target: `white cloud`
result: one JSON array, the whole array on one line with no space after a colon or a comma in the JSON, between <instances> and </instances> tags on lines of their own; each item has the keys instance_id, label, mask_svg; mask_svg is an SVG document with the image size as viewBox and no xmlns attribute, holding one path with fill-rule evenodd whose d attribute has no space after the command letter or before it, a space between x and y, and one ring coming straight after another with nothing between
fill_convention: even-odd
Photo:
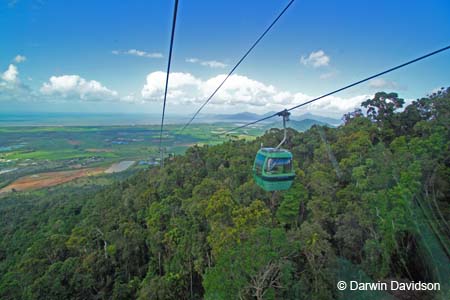
<instances>
[{"instance_id":1,"label":"white cloud","mask_svg":"<svg viewBox=\"0 0 450 300\"><path fill-rule=\"evenodd\" d=\"M137 99L136 98L134 93L132 93L122 97L119 99L124 102L135 103Z\"/></svg>"},{"instance_id":2,"label":"white cloud","mask_svg":"<svg viewBox=\"0 0 450 300\"><path fill-rule=\"evenodd\" d=\"M143 57L154 58L161 58L164 56L160 53L149 53L147 52L134 49L131 49L126 52L127 54L132 55Z\"/></svg>"},{"instance_id":3,"label":"white cloud","mask_svg":"<svg viewBox=\"0 0 450 300\"><path fill-rule=\"evenodd\" d=\"M12 83L17 81L18 79L18 74L19 74L18 70L16 66L12 64L10 64L7 70L3 73L1 77L4 81Z\"/></svg>"},{"instance_id":4,"label":"white cloud","mask_svg":"<svg viewBox=\"0 0 450 300\"><path fill-rule=\"evenodd\" d=\"M184 61L191 63L197 63L203 66L206 66L212 68L224 68L228 66L228 65L222 62L214 60L203 60L196 58L188 58Z\"/></svg>"},{"instance_id":5,"label":"white cloud","mask_svg":"<svg viewBox=\"0 0 450 300\"><path fill-rule=\"evenodd\" d=\"M245 76L235 74L230 76L208 105L210 111L221 111L230 110L237 111L250 110L262 113L273 110L282 110L310 100L315 97L299 92L295 93L277 90L273 85L263 83ZM168 95L171 105L182 107L191 111L203 103L214 91L223 80L227 74L223 74L204 80L196 77L189 73L170 73ZM325 98L304 107L300 110L302 113L309 112L322 115L330 115L336 117L340 117L345 113L351 111L355 108L359 107L360 103L372 96L370 95L360 95L347 98L331 96ZM148 74L146 83L141 92L142 101L161 101L163 97L166 73L161 71L159 71Z\"/></svg>"},{"instance_id":6,"label":"white cloud","mask_svg":"<svg viewBox=\"0 0 450 300\"><path fill-rule=\"evenodd\" d=\"M151 72L147 75L145 84L139 93L134 94L120 95L115 91L106 87L98 81L85 79L77 75L71 75L53 76L36 91L21 83L19 79L19 71L15 65L10 65L4 73L0 73L0 101L51 101L62 100L101 101L113 100L130 103L142 103L148 101L161 101L164 93L166 73L162 71ZM314 98L313 96L297 91L278 90L275 86L242 75L232 74L212 100L208 106L207 112L242 111L253 111L259 113L289 108ZM208 78L199 78L190 73L174 72L170 74L168 96L170 105L174 106L176 110L186 113L190 113L199 107L213 92L224 79L227 74L222 74ZM345 113L359 107L360 103L372 96L370 95L359 95L350 97L343 97L331 96L305 106L299 109L297 113L302 114L308 112L316 114L340 117Z\"/></svg>"},{"instance_id":7,"label":"white cloud","mask_svg":"<svg viewBox=\"0 0 450 300\"><path fill-rule=\"evenodd\" d=\"M211 68L223 68L227 67L227 64L217 61L213 60L211 61L203 61L202 60L201 65L210 67Z\"/></svg>"},{"instance_id":8,"label":"white cloud","mask_svg":"<svg viewBox=\"0 0 450 300\"><path fill-rule=\"evenodd\" d=\"M163 57L162 53L156 52L148 52L140 50L135 49L131 49L126 51L113 50L111 53L115 55L129 55L141 57L152 58L163 58Z\"/></svg>"},{"instance_id":9,"label":"white cloud","mask_svg":"<svg viewBox=\"0 0 450 300\"><path fill-rule=\"evenodd\" d=\"M77 99L89 101L104 100L119 100L118 93L103 86L100 82L93 80L89 81L77 75L70 75L54 76L50 77L48 82L44 83L39 90L35 90L23 83L19 79L19 73L17 67L11 64L7 70L1 75L0 86L0 101L16 101L20 102L39 101L50 101L59 100L65 98L72 100ZM32 80L29 76L27 80Z\"/></svg>"},{"instance_id":10,"label":"white cloud","mask_svg":"<svg viewBox=\"0 0 450 300\"><path fill-rule=\"evenodd\" d=\"M16 63L20 63L26 61L26 57L21 55L17 55L14 59L14 60Z\"/></svg>"},{"instance_id":11,"label":"white cloud","mask_svg":"<svg viewBox=\"0 0 450 300\"><path fill-rule=\"evenodd\" d=\"M336 76L338 72L334 71L330 72L324 73L319 76L320 79L324 80L332 78Z\"/></svg>"},{"instance_id":12,"label":"white cloud","mask_svg":"<svg viewBox=\"0 0 450 300\"><path fill-rule=\"evenodd\" d=\"M168 95L171 98L176 97L187 96L186 92L190 89L197 89L200 83L200 80L195 78L194 76L188 73L174 72L170 73ZM141 91L141 95L144 99L153 100L157 100L162 98L165 87L166 73L167 72L157 71L147 75L146 83Z\"/></svg>"},{"instance_id":13,"label":"white cloud","mask_svg":"<svg viewBox=\"0 0 450 300\"><path fill-rule=\"evenodd\" d=\"M235 105L239 104L258 105L265 105L277 92L273 86L264 84L241 75L232 75L217 93L214 99L215 104ZM195 77L189 73L183 73L175 72L170 74L169 81L168 97L173 99L176 104L191 103L200 103L212 94L217 87L225 78L227 74L222 74L211 78L205 81ZM146 100L159 100L163 98L166 76L166 72L158 71L148 74L146 82L141 92L142 98Z\"/></svg>"},{"instance_id":14,"label":"white cloud","mask_svg":"<svg viewBox=\"0 0 450 300\"><path fill-rule=\"evenodd\" d=\"M199 61L199 59L195 58L188 58L184 61L191 63L198 63Z\"/></svg>"},{"instance_id":15,"label":"white cloud","mask_svg":"<svg viewBox=\"0 0 450 300\"><path fill-rule=\"evenodd\" d=\"M33 99L35 95L31 88L25 84L20 81L18 68L14 65L10 64L8 68L4 73L0 73L0 101L16 101L21 102L28 101Z\"/></svg>"},{"instance_id":16,"label":"white cloud","mask_svg":"<svg viewBox=\"0 0 450 300\"><path fill-rule=\"evenodd\" d=\"M319 50L314 52L313 53L312 51L308 57L302 56L300 60L301 63L305 65L310 65L316 68L324 66L328 66L328 65L330 61L330 57L326 55L324 51L323 50Z\"/></svg>"},{"instance_id":17,"label":"white cloud","mask_svg":"<svg viewBox=\"0 0 450 300\"><path fill-rule=\"evenodd\" d=\"M43 95L57 95L66 98L77 98L83 100L109 100L116 99L118 95L116 91L108 89L99 82L94 80L89 81L77 75L64 75L60 76L54 76L50 77L49 82L43 84L40 90Z\"/></svg>"},{"instance_id":18,"label":"white cloud","mask_svg":"<svg viewBox=\"0 0 450 300\"><path fill-rule=\"evenodd\" d=\"M352 111L356 108L360 106L361 102L363 102L373 96L366 94L364 95L359 95L347 98L343 98L338 96L329 96L317 101L307 105L307 110L314 113L326 112L327 114L334 113L340 115L342 115L347 112Z\"/></svg>"},{"instance_id":19,"label":"white cloud","mask_svg":"<svg viewBox=\"0 0 450 300\"><path fill-rule=\"evenodd\" d=\"M271 85L267 85L258 81L247 78L249 77L233 74L235 75L231 75L215 96L215 102L218 104L225 104L234 105L238 104L259 105L264 105L273 98L273 96L277 94L275 87ZM221 74L210 79L202 83L200 87L204 97L208 97L218 86L225 78L226 74Z\"/></svg>"},{"instance_id":20,"label":"white cloud","mask_svg":"<svg viewBox=\"0 0 450 300\"><path fill-rule=\"evenodd\" d=\"M393 81L389 81L382 78L377 78L370 80L368 84L369 86L370 87L376 89L399 89L400 87L397 83Z\"/></svg>"}]
</instances>

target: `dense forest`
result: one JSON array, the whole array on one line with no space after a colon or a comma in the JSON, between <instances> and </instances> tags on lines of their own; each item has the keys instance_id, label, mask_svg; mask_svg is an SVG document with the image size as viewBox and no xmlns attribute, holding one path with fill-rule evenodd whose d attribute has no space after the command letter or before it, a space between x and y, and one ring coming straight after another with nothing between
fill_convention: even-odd
<instances>
[{"instance_id":1,"label":"dense forest","mask_svg":"<svg viewBox=\"0 0 450 300\"><path fill-rule=\"evenodd\" d=\"M62 187L26 194L16 193L0 200L0 299L351 299L359 296L337 291L336 282L357 276L372 282L394 280L403 282L420 281L441 283L441 291L377 292L358 295L363 299L450 299L450 88L414 101L404 108L404 101L397 94L380 92L361 104L363 109L348 113L343 118L344 124L336 128L315 125L304 133L290 129L285 147L293 152L295 162L296 178L292 188L284 192L268 193L256 186L251 173L254 156L262 143L267 146L278 144L282 137L281 129L272 129L252 142L236 140L213 146L190 147L185 154L168 159L163 169L151 168L109 186Z\"/></svg>"}]
</instances>

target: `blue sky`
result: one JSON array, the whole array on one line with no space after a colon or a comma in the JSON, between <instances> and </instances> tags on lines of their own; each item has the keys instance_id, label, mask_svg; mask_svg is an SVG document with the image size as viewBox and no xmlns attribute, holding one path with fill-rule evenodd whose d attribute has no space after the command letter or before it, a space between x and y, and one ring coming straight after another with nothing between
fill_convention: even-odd
<instances>
[{"instance_id":1,"label":"blue sky","mask_svg":"<svg viewBox=\"0 0 450 300\"><path fill-rule=\"evenodd\" d=\"M164 72L166 68L173 1L163 0L106 1L6 0L0 2L0 26L2 30L0 49L0 104L4 112L134 112L159 113L161 109ZM426 1L312 1L296 0L292 6L238 69L206 109L205 113L250 111L265 112L289 107L367 76L450 44L450 2L446 0ZM187 114L194 112L235 63L289 1L225 0L210 1L194 0L180 0L175 40L167 112ZM450 85L450 50L428 59L309 106L298 113L310 112L337 117L380 90L396 91L407 100L423 96L437 88Z\"/></svg>"}]
</instances>

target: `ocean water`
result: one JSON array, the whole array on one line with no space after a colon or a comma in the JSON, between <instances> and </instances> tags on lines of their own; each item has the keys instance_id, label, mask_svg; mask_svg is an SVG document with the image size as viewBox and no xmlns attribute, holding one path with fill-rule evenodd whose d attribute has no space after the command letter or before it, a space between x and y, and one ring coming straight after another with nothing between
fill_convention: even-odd
<instances>
[{"instance_id":1,"label":"ocean water","mask_svg":"<svg viewBox=\"0 0 450 300\"><path fill-rule=\"evenodd\" d=\"M161 116L157 114L103 114L81 113L0 113L0 127L3 126L79 126L124 125L153 125L161 123ZM171 115L167 115L165 122L175 124L187 122L188 117L184 116Z\"/></svg>"}]
</instances>

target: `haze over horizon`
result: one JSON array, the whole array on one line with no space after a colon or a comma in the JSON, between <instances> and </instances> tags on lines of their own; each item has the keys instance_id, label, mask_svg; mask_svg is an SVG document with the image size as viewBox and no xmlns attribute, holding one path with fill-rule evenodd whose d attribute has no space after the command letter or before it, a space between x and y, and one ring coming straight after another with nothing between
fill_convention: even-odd
<instances>
[{"instance_id":1,"label":"haze over horizon","mask_svg":"<svg viewBox=\"0 0 450 300\"><path fill-rule=\"evenodd\" d=\"M20 0L13 0L0 3L1 25L6 28L0 53L0 104L4 113L56 112L103 113L138 113L159 114L161 110L173 2L168 1L158 2L138 1L131 2L81 1L71 2ZM296 1L293 5L236 71L204 110L205 114L230 114L247 111L262 114L292 106L367 76L444 46L450 33L448 22L449 1L410 1L406 7L405 2L384 0L371 3L348 1L339 4L332 1ZM287 1L180 1L167 106L167 114L191 115L211 93L236 62L287 3ZM381 90L398 92L408 102L449 84L450 53L445 52L334 96L326 98L301 109L296 114L310 113L336 118L353 109L376 92Z\"/></svg>"}]
</instances>

